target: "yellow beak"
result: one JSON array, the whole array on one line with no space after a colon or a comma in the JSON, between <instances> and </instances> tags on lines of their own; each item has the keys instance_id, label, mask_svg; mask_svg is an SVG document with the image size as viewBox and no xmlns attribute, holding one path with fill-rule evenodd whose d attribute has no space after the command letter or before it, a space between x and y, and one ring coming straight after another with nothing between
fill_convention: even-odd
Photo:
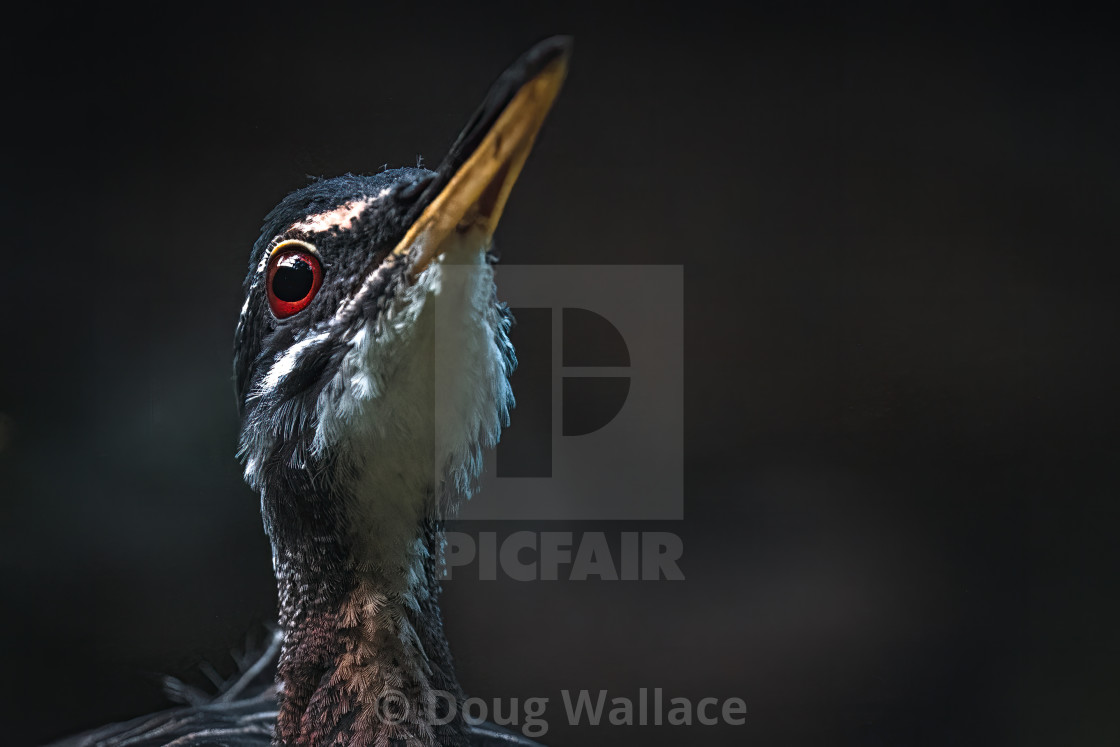
<instances>
[{"instance_id":1,"label":"yellow beak","mask_svg":"<svg viewBox=\"0 0 1120 747\"><path fill-rule=\"evenodd\" d=\"M555 39L542 43L529 52L523 60L551 43L553 58L519 87L473 149L436 196L425 208L392 252L396 256L409 258L412 264L410 274L413 279L450 246L448 240L453 234L479 230L488 239L496 229L509 196L548 113L559 92L567 73L570 47L567 39ZM516 71L512 67L507 76Z\"/></svg>"}]
</instances>

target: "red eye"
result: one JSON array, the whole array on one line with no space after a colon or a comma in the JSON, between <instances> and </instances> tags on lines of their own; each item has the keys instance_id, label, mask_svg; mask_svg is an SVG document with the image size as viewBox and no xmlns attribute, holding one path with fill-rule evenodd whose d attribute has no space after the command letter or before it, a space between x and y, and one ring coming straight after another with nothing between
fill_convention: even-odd
<instances>
[{"instance_id":1,"label":"red eye","mask_svg":"<svg viewBox=\"0 0 1120 747\"><path fill-rule=\"evenodd\" d=\"M278 247L274 252L269 262L266 281L269 305L274 315L280 319L290 317L307 307L320 288L322 281L322 270L319 260L303 243L289 242Z\"/></svg>"}]
</instances>

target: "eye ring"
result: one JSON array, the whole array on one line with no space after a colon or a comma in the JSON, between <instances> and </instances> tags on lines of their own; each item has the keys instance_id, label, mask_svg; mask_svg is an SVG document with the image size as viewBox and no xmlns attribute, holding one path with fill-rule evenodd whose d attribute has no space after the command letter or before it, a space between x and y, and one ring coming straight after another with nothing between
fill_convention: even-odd
<instances>
[{"instance_id":1,"label":"eye ring","mask_svg":"<svg viewBox=\"0 0 1120 747\"><path fill-rule=\"evenodd\" d=\"M312 245L299 241L291 240L280 243L273 249L266 269L266 290L270 309L276 318L283 319L293 316L308 306L322 285L322 266Z\"/></svg>"}]
</instances>

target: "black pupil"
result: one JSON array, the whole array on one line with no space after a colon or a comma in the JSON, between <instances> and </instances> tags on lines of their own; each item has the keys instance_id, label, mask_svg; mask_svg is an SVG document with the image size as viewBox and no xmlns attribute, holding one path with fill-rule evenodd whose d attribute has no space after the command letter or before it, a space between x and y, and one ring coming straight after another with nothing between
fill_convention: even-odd
<instances>
[{"instance_id":1,"label":"black pupil","mask_svg":"<svg viewBox=\"0 0 1120 747\"><path fill-rule=\"evenodd\" d=\"M273 278L272 288L275 296L282 301L289 302L298 302L305 298L311 291L314 281L314 273L310 264L304 259L300 257L282 259Z\"/></svg>"}]
</instances>

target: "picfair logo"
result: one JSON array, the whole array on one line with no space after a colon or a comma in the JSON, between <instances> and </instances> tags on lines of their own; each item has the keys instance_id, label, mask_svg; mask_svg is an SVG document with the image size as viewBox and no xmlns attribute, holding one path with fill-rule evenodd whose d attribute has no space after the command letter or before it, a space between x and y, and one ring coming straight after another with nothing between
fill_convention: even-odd
<instances>
[{"instance_id":1,"label":"picfair logo","mask_svg":"<svg viewBox=\"0 0 1120 747\"><path fill-rule=\"evenodd\" d=\"M560 415L559 438L578 438L601 430L617 417L627 400L631 383L629 350L620 332L608 319L589 309L566 307L561 309L541 308L512 308L516 323L512 336L522 362L512 378L518 404L512 421L496 451L496 476L548 478L553 475L553 417ZM554 334L561 342L559 354L563 366L558 373L553 366ZM557 377L560 384L559 397L553 390ZM554 413L553 403L558 400L560 405Z\"/></svg>"},{"instance_id":2,"label":"picfair logo","mask_svg":"<svg viewBox=\"0 0 1120 747\"><path fill-rule=\"evenodd\" d=\"M516 321L512 335L520 364L511 381L517 403L498 449L487 456L479 499L467 502L460 515L465 519L574 520L683 519L683 272L680 266L497 266L499 297L510 305Z\"/></svg>"}]
</instances>

